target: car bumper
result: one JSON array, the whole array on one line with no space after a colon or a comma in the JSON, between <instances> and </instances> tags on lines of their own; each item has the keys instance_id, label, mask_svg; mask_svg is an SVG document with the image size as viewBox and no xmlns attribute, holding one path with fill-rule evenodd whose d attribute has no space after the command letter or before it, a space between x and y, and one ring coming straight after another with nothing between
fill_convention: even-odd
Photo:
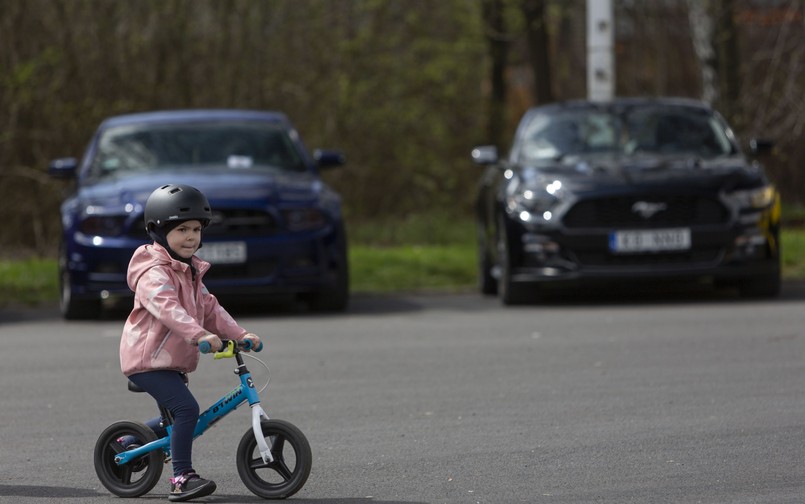
<instances>
[{"instance_id":1,"label":"car bumper","mask_svg":"<svg viewBox=\"0 0 805 504\"><path fill-rule=\"evenodd\" d=\"M609 231L570 232L557 230L550 232L537 233L523 229L513 246L511 275L513 281L543 283L575 280L650 279L662 278L689 279L708 277L720 281L760 278L779 273L779 236L764 225L696 228L691 230L691 248L683 251L628 253L613 253L609 247Z\"/></svg>"},{"instance_id":2,"label":"car bumper","mask_svg":"<svg viewBox=\"0 0 805 504\"><path fill-rule=\"evenodd\" d=\"M287 294L313 292L331 285L336 281L335 271L338 265L347 260L341 241L345 238L338 235L332 227L317 232L299 233L291 236L250 237L241 241L246 243L246 260L235 264L213 264L205 276L204 283L212 293L222 295L239 294ZM78 299L102 299L132 295L126 279L128 265L134 250L145 242L125 238L101 239L75 235L64 260L71 277L72 295ZM231 242L239 239L230 237L215 240L204 240L205 245L221 241Z\"/></svg>"}]
</instances>

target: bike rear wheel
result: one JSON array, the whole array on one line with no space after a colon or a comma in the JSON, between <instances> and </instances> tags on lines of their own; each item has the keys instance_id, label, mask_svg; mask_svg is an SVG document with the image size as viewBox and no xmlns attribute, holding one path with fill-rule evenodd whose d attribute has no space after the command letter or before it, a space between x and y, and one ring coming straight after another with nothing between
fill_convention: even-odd
<instances>
[{"instance_id":1,"label":"bike rear wheel","mask_svg":"<svg viewBox=\"0 0 805 504\"><path fill-rule=\"evenodd\" d=\"M261 457L254 433L251 429L244 434L238 446L236 461L239 475L246 487L256 495L268 499L283 499L291 496L303 487L310 473L312 462L312 455L309 442L301 431L289 422L274 419L261 421L262 433L274 459L271 463L266 464Z\"/></svg>"},{"instance_id":2,"label":"bike rear wheel","mask_svg":"<svg viewBox=\"0 0 805 504\"><path fill-rule=\"evenodd\" d=\"M149 492L159 480L162 473L164 458L162 450L154 450L124 465L118 465L113 458L119 453L141 446L157 439L156 435L149 427L142 423L129 421L119 421L107 427L99 437L94 450L94 464L97 475L101 483L112 493L121 497L139 497ZM135 442L124 448L117 440L125 436L131 436L135 437Z\"/></svg>"}]
</instances>

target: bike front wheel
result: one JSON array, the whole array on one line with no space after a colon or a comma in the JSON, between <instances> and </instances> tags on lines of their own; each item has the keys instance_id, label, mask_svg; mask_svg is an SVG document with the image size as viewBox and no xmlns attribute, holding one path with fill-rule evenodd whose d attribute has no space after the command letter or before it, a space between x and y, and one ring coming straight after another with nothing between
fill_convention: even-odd
<instances>
[{"instance_id":1,"label":"bike front wheel","mask_svg":"<svg viewBox=\"0 0 805 504\"><path fill-rule=\"evenodd\" d=\"M273 457L273 462L265 463L261 457L254 433L251 429L244 434L238 446L236 461L239 475L246 487L256 495L268 499L283 499L291 496L303 487L310 473L312 462L312 454L308 440L298 428L287 421L273 419L261 421L262 433Z\"/></svg>"},{"instance_id":2,"label":"bike front wheel","mask_svg":"<svg viewBox=\"0 0 805 504\"><path fill-rule=\"evenodd\" d=\"M118 465L114 459L117 454L141 446L157 439L156 435L149 427L142 423L129 421L119 421L106 428L97 440L94 451L94 464L97 475L101 483L112 493L120 497L139 497L149 492L159 480L162 473L164 458L162 450L155 450L148 453L123 465ZM119 440L128 436L134 437L134 442L124 447Z\"/></svg>"}]
</instances>

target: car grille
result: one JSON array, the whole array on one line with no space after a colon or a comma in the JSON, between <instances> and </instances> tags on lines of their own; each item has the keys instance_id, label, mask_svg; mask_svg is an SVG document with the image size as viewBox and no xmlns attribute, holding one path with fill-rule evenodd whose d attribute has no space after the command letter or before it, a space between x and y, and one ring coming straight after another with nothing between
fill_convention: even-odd
<instances>
[{"instance_id":1,"label":"car grille","mask_svg":"<svg viewBox=\"0 0 805 504\"><path fill-rule=\"evenodd\" d=\"M563 222L567 228L595 228L604 227L609 228L626 226L635 228L663 226L681 226L723 224L729 219L729 211L717 200L709 197L677 195L664 195L656 197L644 197L626 196L585 200L576 203L564 217ZM664 205L664 209L646 217L632 209L640 202Z\"/></svg>"},{"instance_id":2,"label":"car grille","mask_svg":"<svg viewBox=\"0 0 805 504\"><path fill-rule=\"evenodd\" d=\"M683 252L630 255L615 255L602 251L594 251L574 252L577 262L584 267L618 267L651 266L664 266L702 264L709 264L718 261L723 251L719 248L707 248Z\"/></svg>"},{"instance_id":3,"label":"car grille","mask_svg":"<svg viewBox=\"0 0 805 504\"><path fill-rule=\"evenodd\" d=\"M278 226L274 218L269 214L260 210L246 209L225 209L223 210L214 210L211 224L205 229L204 236L220 236L231 235L244 236L269 234L275 232Z\"/></svg>"},{"instance_id":4,"label":"car grille","mask_svg":"<svg viewBox=\"0 0 805 504\"><path fill-rule=\"evenodd\" d=\"M271 276L276 273L278 266L277 261L263 261L259 262L251 262L240 264L215 264L205 275L205 280L234 279L253 279Z\"/></svg>"}]
</instances>

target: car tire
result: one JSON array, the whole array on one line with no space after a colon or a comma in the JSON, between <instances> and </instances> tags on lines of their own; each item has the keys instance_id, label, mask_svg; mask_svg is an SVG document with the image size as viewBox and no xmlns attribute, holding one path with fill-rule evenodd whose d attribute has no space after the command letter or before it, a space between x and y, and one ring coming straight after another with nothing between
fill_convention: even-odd
<instances>
[{"instance_id":1,"label":"car tire","mask_svg":"<svg viewBox=\"0 0 805 504\"><path fill-rule=\"evenodd\" d=\"M74 297L72 291L72 280L71 275L67 266L67 260L65 254L60 254L59 267L60 308L64 320L91 320L99 318L102 307L100 299L95 300L79 299Z\"/></svg>"},{"instance_id":2,"label":"car tire","mask_svg":"<svg viewBox=\"0 0 805 504\"><path fill-rule=\"evenodd\" d=\"M498 291L498 281L492 274L492 269L493 265L491 260L487 251L486 243L483 237L483 230L479 227L478 248L478 283L481 294L486 295L497 295Z\"/></svg>"},{"instance_id":3,"label":"car tire","mask_svg":"<svg viewBox=\"0 0 805 504\"><path fill-rule=\"evenodd\" d=\"M528 286L514 281L511 255L510 239L505 220L502 216L499 218L498 233L498 254L501 265L501 276L497 283L497 289L502 301L503 305L518 305L526 303L529 299Z\"/></svg>"},{"instance_id":4,"label":"car tire","mask_svg":"<svg viewBox=\"0 0 805 504\"><path fill-rule=\"evenodd\" d=\"M764 277L755 278L742 282L738 287L740 296L744 298L752 298L756 299L769 298L773 298L779 295L781 287L781 279L779 271Z\"/></svg>"},{"instance_id":5,"label":"car tire","mask_svg":"<svg viewBox=\"0 0 805 504\"><path fill-rule=\"evenodd\" d=\"M332 285L308 296L307 301L309 307L312 311L321 312L343 312L348 308L349 300L349 272L347 248L344 228L340 227L338 236L340 236L339 255L335 269L335 280Z\"/></svg>"}]
</instances>

